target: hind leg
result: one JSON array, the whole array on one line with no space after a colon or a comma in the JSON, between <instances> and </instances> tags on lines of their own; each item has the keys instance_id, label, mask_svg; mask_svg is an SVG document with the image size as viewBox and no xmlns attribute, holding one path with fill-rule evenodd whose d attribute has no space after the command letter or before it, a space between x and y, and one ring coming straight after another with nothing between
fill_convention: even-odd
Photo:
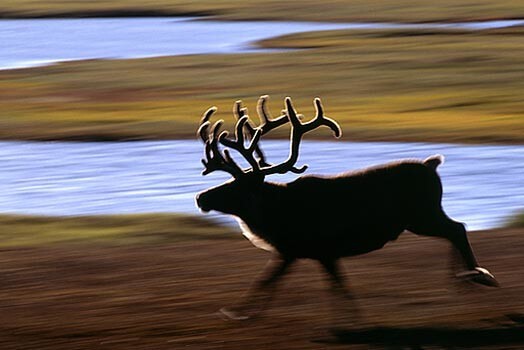
<instances>
[{"instance_id":1,"label":"hind leg","mask_svg":"<svg viewBox=\"0 0 524 350\"><path fill-rule=\"evenodd\" d=\"M442 212L430 217L428 217L414 224L409 226L409 230L416 234L421 235L431 236L444 238L451 242L453 246L460 255L461 259L467 270L457 274L457 277L467 279L473 282L489 286L498 286L498 283L492 274L487 269L480 267L474 254L466 234L466 230L463 224L452 220Z\"/></svg>"}]
</instances>

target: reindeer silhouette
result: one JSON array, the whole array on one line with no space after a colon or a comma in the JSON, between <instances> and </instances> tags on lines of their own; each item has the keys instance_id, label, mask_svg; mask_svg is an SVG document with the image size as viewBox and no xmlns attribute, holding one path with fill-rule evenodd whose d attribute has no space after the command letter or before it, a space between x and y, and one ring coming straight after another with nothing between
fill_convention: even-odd
<instances>
[{"instance_id":1,"label":"reindeer silhouette","mask_svg":"<svg viewBox=\"0 0 524 350\"><path fill-rule=\"evenodd\" d=\"M354 311L351 294L345 289L338 265L339 258L363 254L382 248L387 242L396 240L401 233L407 230L419 235L439 237L449 240L459 253L466 268L459 276L470 281L489 286L498 286L497 281L489 271L480 267L470 246L464 225L449 218L442 209L442 185L436 169L443 161L442 155L435 155L423 160L404 160L332 176L302 176L289 183L276 183L264 181L266 175L290 172L301 174L308 166L295 167L299 154L299 146L303 135L322 126L329 127L337 138L341 136L341 129L335 121L325 116L320 99L315 99L316 116L304 124L295 110L289 97L285 98L285 109L279 117L272 119L266 108L267 95L259 99L257 110L261 123L254 127L240 101L235 102L234 112L237 120L234 140L228 137L228 131L219 132L224 121L220 120L211 126L210 119L216 108L212 107L205 112L198 133L205 144L204 175L219 170L227 172L233 176L232 180L196 195L196 203L203 212L213 210L232 215L237 218L245 236L256 246L274 253L260 279L256 281L242 301L231 307L220 309L223 315L233 319L246 319L260 311L271 296L277 281L295 260L304 258L317 260L329 274L334 294L346 301L337 310L345 313ZM289 122L291 126L289 158L280 164L268 164L258 144L262 136ZM232 158L229 149L235 150L244 157L250 167L244 170ZM222 152L218 145L227 147Z\"/></svg>"}]
</instances>

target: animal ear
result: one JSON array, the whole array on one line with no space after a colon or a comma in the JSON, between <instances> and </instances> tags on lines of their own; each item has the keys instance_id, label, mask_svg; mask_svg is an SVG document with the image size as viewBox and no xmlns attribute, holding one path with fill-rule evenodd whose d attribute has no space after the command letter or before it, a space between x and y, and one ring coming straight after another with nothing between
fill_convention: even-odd
<instances>
[{"instance_id":1,"label":"animal ear","mask_svg":"<svg viewBox=\"0 0 524 350\"><path fill-rule=\"evenodd\" d=\"M436 154L427 158L423 161L423 164L433 169L434 171L440 164L444 163L444 156L440 154Z\"/></svg>"}]
</instances>

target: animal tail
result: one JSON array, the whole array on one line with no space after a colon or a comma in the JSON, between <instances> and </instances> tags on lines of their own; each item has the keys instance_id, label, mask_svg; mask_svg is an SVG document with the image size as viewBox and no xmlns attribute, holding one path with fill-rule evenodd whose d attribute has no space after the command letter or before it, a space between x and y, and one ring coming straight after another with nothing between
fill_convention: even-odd
<instances>
[{"instance_id":1,"label":"animal tail","mask_svg":"<svg viewBox=\"0 0 524 350\"><path fill-rule=\"evenodd\" d=\"M444 163L444 156L440 154L435 154L437 155L433 155L427 158L423 161L423 164L432 169L435 170L439 165Z\"/></svg>"}]
</instances>

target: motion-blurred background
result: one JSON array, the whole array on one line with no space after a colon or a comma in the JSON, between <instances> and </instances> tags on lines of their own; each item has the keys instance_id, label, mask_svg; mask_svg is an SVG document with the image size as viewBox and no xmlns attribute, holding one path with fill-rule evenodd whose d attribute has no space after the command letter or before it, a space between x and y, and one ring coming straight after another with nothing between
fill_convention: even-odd
<instances>
[{"instance_id":1,"label":"motion-blurred background","mask_svg":"<svg viewBox=\"0 0 524 350\"><path fill-rule=\"evenodd\" d=\"M211 316L217 308L239 296L268 257L248 244L229 220L218 215L202 216L194 207L194 194L228 178L224 175L200 176L203 148L194 135L203 111L215 104L227 127L233 126L232 103L241 98L256 121L255 105L259 95L270 95L269 108L277 116L287 95L292 97L299 112L310 118L314 115L313 99L321 96L327 114L342 124L343 140L333 140L328 131L306 136L299 162L310 164L310 173L332 174L402 158L424 158L437 152L446 155L446 163L439 170L444 182L444 207L452 217L467 224L475 247L507 288L497 292L470 291L477 299L451 293L446 273L448 253L442 242L410 237L379 253L348 261L348 275L372 321L390 326L408 326L505 323L508 315L523 312L521 269L524 215L524 3L512 1L303 1L136 1L132 0L80 1L1 0L0 5L0 175L4 186L0 194L0 259L1 265L0 307L4 308L0 345L27 349L122 348L242 348L256 344L260 348L315 348L308 340L329 317L322 302L323 284L311 266L302 267L268 319L238 329ZM283 128L263 142L272 162L287 157L289 129ZM288 182L294 176L285 175L271 180ZM369 344L352 344L356 348L368 348Z\"/></svg>"}]
</instances>

